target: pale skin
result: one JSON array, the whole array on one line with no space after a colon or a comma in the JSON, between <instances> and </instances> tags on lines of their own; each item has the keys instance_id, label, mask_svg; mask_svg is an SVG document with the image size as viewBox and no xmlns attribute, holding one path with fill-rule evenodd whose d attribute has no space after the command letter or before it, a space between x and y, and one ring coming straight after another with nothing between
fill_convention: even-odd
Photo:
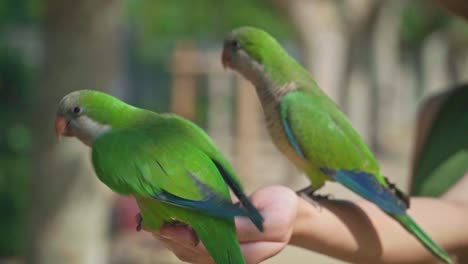
<instances>
[{"instance_id":1,"label":"pale skin","mask_svg":"<svg viewBox=\"0 0 468 264\"><path fill-rule=\"evenodd\" d=\"M279 253L288 244L300 247L346 261L356 263L438 263L436 259L398 224L372 204L364 200L352 202L338 200L320 201L320 207L299 197L290 189L278 185L258 189L251 197L253 203L261 212L265 220L265 232L261 233L246 219L236 219L236 224L238 236L244 256L249 264L259 263ZM430 198L416 197L412 198L409 213L441 246L457 256L459 263L468 263L468 247L468 230L467 226L468 212L468 173L441 198ZM175 227L165 227L153 234L181 260L192 263L213 263L202 244L194 245L194 237L189 228L179 226Z\"/></svg>"}]
</instances>

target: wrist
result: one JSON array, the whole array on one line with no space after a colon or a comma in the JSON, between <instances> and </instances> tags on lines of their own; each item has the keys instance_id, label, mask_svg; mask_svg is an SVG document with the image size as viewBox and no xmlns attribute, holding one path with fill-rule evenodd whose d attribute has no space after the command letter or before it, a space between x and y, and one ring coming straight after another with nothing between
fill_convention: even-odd
<instances>
[{"instance_id":1,"label":"wrist","mask_svg":"<svg viewBox=\"0 0 468 264\"><path fill-rule=\"evenodd\" d=\"M293 245L306 248L309 248L311 243L312 237L315 232L312 230L317 230L319 222L314 220L318 218L319 209L314 205L300 197L298 199L298 207L293 229L292 235L290 240L290 244Z\"/></svg>"}]
</instances>

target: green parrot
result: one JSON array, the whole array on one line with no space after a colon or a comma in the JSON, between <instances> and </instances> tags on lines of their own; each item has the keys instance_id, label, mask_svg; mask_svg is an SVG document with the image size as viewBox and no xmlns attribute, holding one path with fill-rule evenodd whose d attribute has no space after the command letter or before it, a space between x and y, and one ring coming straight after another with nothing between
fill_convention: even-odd
<instances>
[{"instance_id":1,"label":"green parrot","mask_svg":"<svg viewBox=\"0 0 468 264\"><path fill-rule=\"evenodd\" d=\"M406 212L410 202L406 196L382 175L378 163L373 154L347 118L330 98L319 88L310 73L306 70L287 53L275 39L263 30L251 27L242 27L232 31L224 40L222 59L223 66L238 72L251 82L255 87L263 109L269 133L274 143L281 152L299 168L307 174L311 182L311 186L304 190L306 194L314 197L314 192L323 186L326 181L336 181L368 200L372 202L397 221L412 234L429 250L436 256L447 263L454 263L447 252L427 235Z\"/></svg>"},{"instance_id":2,"label":"green parrot","mask_svg":"<svg viewBox=\"0 0 468 264\"><path fill-rule=\"evenodd\" d=\"M195 231L195 246L200 239L217 264L237 263L245 263L237 238L234 222L234 216L249 217L259 230L263 231L263 218L245 195L242 186L233 169L208 136L196 125L182 118L172 114L159 114L129 105L105 93L89 90L83 90L69 93L60 101L55 124L56 134L62 136L76 137L84 143L92 148L92 163L98 178L114 192L134 197L140 209L140 220L137 230L143 225L148 229L157 230L166 224L187 224ZM229 188L238 197L243 208L231 202Z\"/></svg>"}]
</instances>

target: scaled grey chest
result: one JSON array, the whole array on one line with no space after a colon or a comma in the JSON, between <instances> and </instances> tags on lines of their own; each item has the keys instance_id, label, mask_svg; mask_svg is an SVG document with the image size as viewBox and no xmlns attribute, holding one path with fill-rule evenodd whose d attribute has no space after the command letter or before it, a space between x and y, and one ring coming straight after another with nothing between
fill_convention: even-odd
<instances>
[{"instance_id":1,"label":"scaled grey chest","mask_svg":"<svg viewBox=\"0 0 468 264\"><path fill-rule=\"evenodd\" d=\"M257 89L257 94L260 100L263 109L266 125L268 129L269 134L272 139L275 146L295 164L298 168L303 170L307 170L308 165L306 160L299 156L291 146L284 130L280 115L280 101L283 95L284 95L289 91L286 89L282 89L276 94L271 93L269 89Z\"/></svg>"}]
</instances>

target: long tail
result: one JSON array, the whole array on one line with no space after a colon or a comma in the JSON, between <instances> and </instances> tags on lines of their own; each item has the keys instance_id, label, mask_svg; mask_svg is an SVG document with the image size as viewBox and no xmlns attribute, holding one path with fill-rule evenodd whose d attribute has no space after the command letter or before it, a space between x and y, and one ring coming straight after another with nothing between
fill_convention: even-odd
<instances>
[{"instance_id":1,"label":"long tail","mask_svg":"<svg viewBox=\"0 0 468 264\"><path fill-rule=\"evenodd\" d=\"M430 252L443 261L448 264L453 264L458 263L451 258L449 254L426 233L408 214L402 215L396 215L388 214L393 218L398 221L401 225L418 239Z\"/></svg>"},{"instance_id":2,"label":"long tail","mask_svg":"<svg viewBox=\"0 0 468 264\"><path fill-rule=\"evenodd\" d=\"M407 230L412 234L433 254L448 264L454 264L456 263L445 250L427 235L406 212L406 204L400 199L389 189L378 181L375 175L370 173L353 170L337 170L337 171L326 168L322 168L322 172L332 177L336 180L364 198L372 202L385 212L396 220Z\"/></svg>"},{"instance_id":3,"label":"long tail","mask_svg":"<svg viewBox=\"0 0 468 264\"><path fill-rule=\"evenodd\" d=\"M245 260L241 252L235 229L234 221L232 220L218 219L210 217L204 217L198 221L192 221L192 227L198 236L203 243L207 250L213 258L216 264L246 264Z\"/></svg>"}]
</instances>

